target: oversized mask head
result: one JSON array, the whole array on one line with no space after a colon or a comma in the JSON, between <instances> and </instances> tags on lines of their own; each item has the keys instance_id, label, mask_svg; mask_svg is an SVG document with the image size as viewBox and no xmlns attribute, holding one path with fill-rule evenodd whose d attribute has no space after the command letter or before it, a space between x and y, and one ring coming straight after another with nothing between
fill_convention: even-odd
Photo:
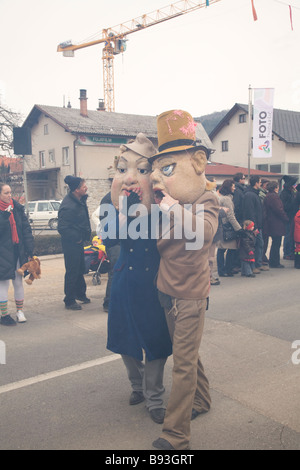
<instances>
[{"instance_id":1,"label":"oversized mask head","mask_svg":"<svg viewBox=\"0 0 300 470\"><path fill-rule=\"evenodd\" d=\"M184 111L178 110L173 110L161 114L157 119L158 140L159 146L159 153L150 158L153 171L151 177L156 202L158 203L162 197L161 191L165 192L181 204L194 204L207 189L211 189L210 184L206 179L205 174L205 170L210 150L200 142L196 143L196 124L190 114Z\"/></svg>"},{"instance_id":2,"label":"oversized mask head","mask_svg":"<svg viewBox=\"0 0 300 470\"><path fill-rule=\"evenodd\" d=\"M143 204L147 209L149 214L151 209L151 204L154 204L154 195L152 189L150 178L151 169L151 165L148 158L156 153L156 149L152 143L143 133L139 133L135 140L131 141L127 144L121 146L121 152L116 162L116 173L112 183L111 192L112 204L119 210L120 196L128 197L134 195L135 202Z\"/></svg>"}]
</instances>

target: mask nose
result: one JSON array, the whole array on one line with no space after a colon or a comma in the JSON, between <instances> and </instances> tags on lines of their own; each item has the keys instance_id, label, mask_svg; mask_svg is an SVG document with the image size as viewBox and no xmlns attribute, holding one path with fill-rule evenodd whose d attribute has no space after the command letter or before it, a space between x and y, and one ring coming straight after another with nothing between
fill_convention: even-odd
<instances>
[{"instance_id":1,"label":"mask nose","mask_svg":"<svg viewBox=\"0 0 300 470\"><path fill-rule=\"evenodd\" d=\"M124 177L124 183L126 186L130 186L137 183L138 179L137 176L137 172L134 170L132 169L127 171Z\"/></svg>"},{"instance_id":2,"label":"mask nose","mask_svg":"<svg viewBox=\"0 0 300 470\"><path fill-rule=\"evenodd\" d=\"M159 183L161 180L160 173L158 169L155 169L151 174L150 179L153 186L157 183Z\"/></svg>"}]
</instances>

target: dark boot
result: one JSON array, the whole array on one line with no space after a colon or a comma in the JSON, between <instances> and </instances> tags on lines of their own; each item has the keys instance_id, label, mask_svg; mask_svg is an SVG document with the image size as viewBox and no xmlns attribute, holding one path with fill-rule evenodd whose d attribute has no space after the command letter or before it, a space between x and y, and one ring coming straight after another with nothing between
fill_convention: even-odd
<instances>
[{"instance_id":1,"label":"dark boot","mask_svg":"<svg viewBox=\"0 0 300 470\"><path fill-rule=\"evenodd\" d=\"M300 253L295 253L294 267L297 269L300 269Z\"/></svg>"}]
</instances>

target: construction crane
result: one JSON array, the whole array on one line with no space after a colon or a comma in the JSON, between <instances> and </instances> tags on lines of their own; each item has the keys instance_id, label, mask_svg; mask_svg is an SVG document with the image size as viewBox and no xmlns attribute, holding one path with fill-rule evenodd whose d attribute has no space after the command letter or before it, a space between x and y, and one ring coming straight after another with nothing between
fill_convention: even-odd
<instances>
[{"instance_id":1,"label":"construction crane","mask_svg":"<svg viewBox=\"0 0 300 470\"><path fill-rule=\"evenodd\" d=\"M67 41L59 44L57 48L57 52L62 52L65 57L74 57L74 51L102 43L104 43L102 56L103 62L104 105L106 110L110 112L115 111L114 76L114 56L119 54L125 52L126 48L127 35L147 28L171 19L185 14L210 5L220 1L221 0L203 0L199 1L187 0L182 0L152 12L138 17L116 26L102 30L102 37L97 39L92 40L73 45L71 41Z\"/></svg>"}]
</instances>

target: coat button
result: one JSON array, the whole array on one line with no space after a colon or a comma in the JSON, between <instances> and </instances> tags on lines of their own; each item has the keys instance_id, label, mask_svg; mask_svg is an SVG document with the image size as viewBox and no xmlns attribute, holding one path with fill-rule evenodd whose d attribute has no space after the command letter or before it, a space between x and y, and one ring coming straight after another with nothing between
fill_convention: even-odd
<instances>
[{"instance_id":1,"label":"coat button","mask_svg":"<svg viewBox=\"0 0 300 470\"><path fill-rule=\"evenodd\" d=\"M148 248L145 248L145 251L148 252Z\"/></svg>"},{"instance_id":2,"label":"coat button","mask_svg":"<svg viewBox=\"0 0 300 470\"><path fill-rule=\"evenodd\" d=\"M131 266L130 265L129 270L133 270L133 267Z\"/></svg>"},{"instance_id":3,"label":"coat button","mask_svg":"<svg viewBox=\"0 0 300 470\"><path fill-rule=\"evenodd\" d=\"M129 248L131 249L128 251L133 252L134 251L133 248Z\"/></svg>"},{"instance_id":4,"label":"coat button","mask_svg":"<svg viewBox=\"0 0 300 470\"><path fill-rule=\"evenodd\" d=\"M147 267L146 266L145 271L149 271L149 267Z\"/></svg>"}]
</instances>

